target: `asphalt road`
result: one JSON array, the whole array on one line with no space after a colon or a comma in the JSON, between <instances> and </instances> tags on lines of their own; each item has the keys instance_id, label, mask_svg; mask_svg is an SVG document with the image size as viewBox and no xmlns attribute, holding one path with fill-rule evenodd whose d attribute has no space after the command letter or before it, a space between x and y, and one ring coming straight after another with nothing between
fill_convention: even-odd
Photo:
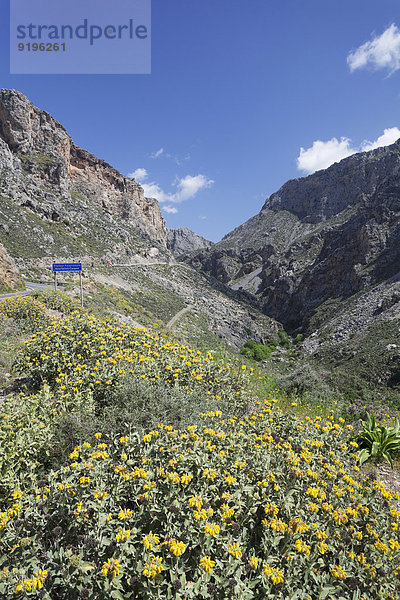
<instances>
[{"instance_id":1,"label":"asphalt road","mask_svg":"<svg viewBox=\"0 0 400 600\"><path fill-rule=\"evenodd\" d=\"M36 289L45 289L51 287L51 284L42 284L25 281L26 289L27 290L17 292L0 295L0 300L2 300L9 297L18 296L28 295L29 294Z\"/></svg>"}]
</instances>

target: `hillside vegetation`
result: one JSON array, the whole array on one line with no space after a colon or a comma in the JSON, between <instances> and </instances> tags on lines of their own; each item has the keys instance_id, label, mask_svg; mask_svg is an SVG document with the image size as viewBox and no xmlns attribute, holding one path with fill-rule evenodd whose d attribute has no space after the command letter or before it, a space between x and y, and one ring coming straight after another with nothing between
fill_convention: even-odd
<instances>
[{"instance_id":1,"label":"hillside vegetation","mask_svg":"<svg viewBox=\"0 0 400 600\"><path fill-rule=\"evenodd\" d=\"M399 497L374 478L360 472L359 455L352 424L332 412L310 417L286 401L259 370L234 358L199 351L154 328L139 328L85 312L67 294L47 294L6 300L0 303L1 324L25 340L13 367L29 382L25 392L5 397L0 407L1 429L0 598L42 597L51 600L79 599L228 599L354 600L397 599L400 593Z\"/></svg>"}]
</instances>

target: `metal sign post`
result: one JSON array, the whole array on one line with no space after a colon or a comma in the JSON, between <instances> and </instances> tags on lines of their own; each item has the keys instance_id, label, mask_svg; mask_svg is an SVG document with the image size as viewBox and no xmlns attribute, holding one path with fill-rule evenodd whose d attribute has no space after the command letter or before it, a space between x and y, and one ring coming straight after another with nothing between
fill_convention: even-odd
<instances>
[{"instance_id":1,"label":"metal sign post","mask_svg":"<svg viewBox=\"0 0 400 600\"><path fill-rule=\"evenodd\" d=\"M82 263L53 263L52 268L54 275L54 279L55 291L57 291L57 272L79 272L80 282L80 288L81 304L83 308L83 294L82 271Z\"/></svg>"},{"instance_id":2,"label":"metal sign post","mask_svg":"<svg viewBox=\"0 0 400 600\"><path fill-rule=\"evenodd\" d=\"M82 273L80 270L79 274L80 280L80 287L81 303L82 308L83 306L83 290L82 277Z\"/></svg>"}]
</instances>

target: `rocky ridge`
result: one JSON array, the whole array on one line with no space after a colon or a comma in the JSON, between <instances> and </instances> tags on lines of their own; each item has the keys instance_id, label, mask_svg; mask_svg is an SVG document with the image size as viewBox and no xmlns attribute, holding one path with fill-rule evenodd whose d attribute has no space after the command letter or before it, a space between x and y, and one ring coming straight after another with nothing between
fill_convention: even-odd
<instances>
[{"instance_id":1,"label":"rocky ridge","mask_svg":"<svg viewBox=\"0 0 400 600\"><path fill-rule=\"evenodd\" d=\"M21 273L32 280L50 281L52 262L83 261L85 295L100 297L104 305L116 307L117 316L124 315L148 326L156 321L164 327L182 310L181 317L173 322L174 331L179 331L183 339L197 341L208 339L211 346L217 346L224 342L238 349L250 337L259 340L276 335L278 324L247 304L240 295L220 284L215 285L188 265L177 262L167 244L167 231L157 201L145 197L142 187L133 179L125 177L105 162L75 145L63 126L44 111L39 110L22 93L4 89L0 93L0 242ZM169 245L177 253L207 246L211 243L187 229L169 231ZM60 275L60 279L72 283L75 278Z\"/></svg>"}]
</instances>

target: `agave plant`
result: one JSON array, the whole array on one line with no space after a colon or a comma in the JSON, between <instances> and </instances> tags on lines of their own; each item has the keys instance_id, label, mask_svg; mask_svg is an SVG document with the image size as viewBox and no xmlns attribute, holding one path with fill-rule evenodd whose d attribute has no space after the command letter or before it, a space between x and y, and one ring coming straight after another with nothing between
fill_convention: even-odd
<instances>
[{"instance_id":1,"label":"agave plant","mask_svg":"<svg viewBox=\"0 0 400 600\"><path fill-rule=\"evenodd\" d=\"M394 427L386 427L377 423L374 416L367 413L367 420L362 422L364 428L356 435L356 440L361 450L360 455L360 464L367 462L378 463L384 460L388 461L393 469L393 458L400 454L400 425L397 419Z\"/></svg>"}]
</instances>

